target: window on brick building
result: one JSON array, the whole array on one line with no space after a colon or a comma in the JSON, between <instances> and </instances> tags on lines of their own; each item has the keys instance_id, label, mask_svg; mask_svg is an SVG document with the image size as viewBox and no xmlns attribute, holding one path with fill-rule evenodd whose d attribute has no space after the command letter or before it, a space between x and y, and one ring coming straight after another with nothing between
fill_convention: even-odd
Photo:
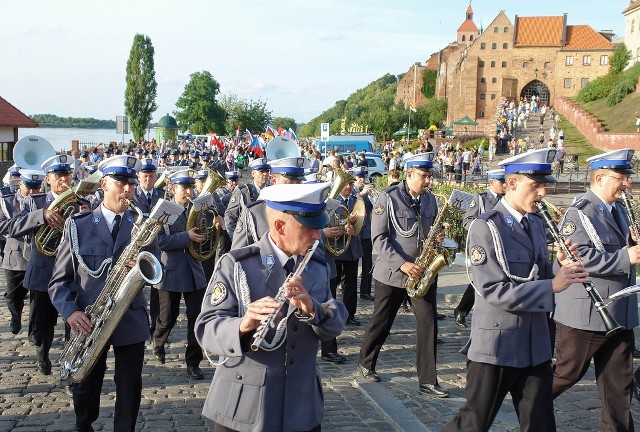
<instances>
[{"instance_id":1,"label":"window on brick building","mask_svg":"<svg viewBox=\"0 0 640 432\"><path fill-rule=\"evenodd\" d=\"M497 83L497 78L495 77L493 77L491 82L493 83Z\"/></svg>"},{"instance_id":2,"label":"window on brick building","mask_svg":"<svg viewBox=\"0 0 640 432\"><path fill-rule=\"evenodd\" d=\"M544 68L546 69L550 69L550 62L545 62L544 64Z\"/></svg>"},{"instance_id":3,"label":"window on brick building","mask_svg":"<svg viewBox=\"0 0 640 432\"><path fill-rule=\"evenodd\" d=\"M484 67L484 61L479 61L479 67Z\"/></svg>"},{"instance_id":4,"label":"window on brick building","mask_svg":"<svg viewBox=\"0 0 640 432\"><path fill-rule=\"evenodd\" d=\"M484 111L480 111L478 117L480 118L484 118Z\"/></svg>"},{"instance_id":5,"label":"window on brick building","mask_svg":"<svg viewBox=\"0 0 640 432\"><path fill-rule=\"evenodd\" d=\"M473 35L470 35L470 41L473 41Z\"/></svg>"},{"instance_id":6,"label":"window on brick building","mask_svg":"<svg viewBox=\"0 0 640 432\"><path fill-rule=\"evenodd\" d=\"M564 88L571 88L572 86L572 79L570 78L565 78L564 81Z\"/></svg>"},{"instance_id":7,"label":"window on brick building","mask_svg":"<svg viewBox=\"0 0 640 432\"><path fill-rule=\"evenodd\" d=\"M504 33L508 33L509 32L509 28L508 27L504 27L503 31Z\"/></svg>"},{"instance_id":8,"label":"window on brick building","mask_svg":"<svg viewBox=\"0 0 640 432\"><path fill-rule=\"evenodd\" d=\"M630 32L632 33L634 32L635 24L635 19L632 19L631 24Z\"/></svg>"},{"instance_id":9,"label":"window on brick building","mask_svg":"<svg viewBox=\"0 0 640 432\"><path fill-rule=\"evenodd\" d=\"M486 82L486 78L485 77L481 77L480 80L481 83L485 83Z\"/></svg>"},{"instance_id":10,"label":"window on brick building","mask_svg":"<svg viewBox=\"0 0 640 432\"><path fill-rule=\"evenodd\" d=\"M507 67L507 63L506 61L502 61L501 66L502 68L506 68Z\"/></svg>"},{"instance_id":11,"label":"window on brick building","mask_svg":"<svg viewBox=\"0 0 640 432\"><path fill-rule=\"evenodd\" d=\"M606 55L601 55L600 58L600 65L608 65L608 63L609 57Z\"/></svg>"},{"instance_id":12,"label":"window on brick building","mask_svg":"<svg viewBox=\"0 0 640 432\"><path fill-rule=\"evenodd\" d=\"M496 66L496 62L495 61L491 61L491 67L495 67Z\"/></svg>"},{"instance_id":13,"label":"window on brick building","mask_svg":"<svg viewBox=\"0 0 640 432\"><path fill-rule=\"evenodd\" d=\"M525 68L525 69L529 67L529 63L527 62L523 62L523 68Z\"/></svg>"},{"instance_id":14,"label":"window on brick building","mask_svg":"<svg viewBox=\"0 0 640 432\"><path fill-rule=\"evenodd\" d=\"M590 65L591 63L591 57L590 55L586 55L584 56L583 57L583 65Z\"/></svg>"},{"instance_id":15,"label":"window on brick building","mask_svg":"<svg viewBox=\"0 0 640 432\"><path fill-rule=\"evenodd\" d=\"M493 50L497 49L497 44L496 43L492 43L492 49L495 49Z\"/></svg>"},{"instance_id":16,"label":"window on brick building","mask_svg":"<svg viewBox=\"0 0 640 432\"><path fill-rule=\"evenodd\" d=\"M589 79L587 78L582 78L581 81L581 88L583 88L589 83Z\"/></svg>"},{"instance_id":17,"label":"window on brick building","mask_svg":"<svg viewBox=\"0 0 640 432\"><path fill-rule=\"evenodd\" d=\"M485 94L480 94L479 97L480 100L485 100Z\"/></svg>"},{"instance_id":18,"label":"window on brick building","mask_svg":"<svg viewBox=\"0 0 640 432\"><path fill-rule=\"evenodd\" d=\"M491 94L491 95L490 99L493 100L497 97L496 96L495 94Z\"/></svg>"},{"instance_id":19,"label":"window on brick building","mask_svg":"<svg viewBox=\"0 0 640 432\"><path fill-rule=\"evenodd\" d=\"M485 48L486 50L486 43L482 42L484 43L481 43L480 48L484 50Z\"/></svg>"},{"instance_id":20,"label":"window on brick building","mask_svg":"<svg viewBox=\"0 0 640 432\"><path fill-rule=\"evenodd\" d=\"M573 65L573 56L566 56L565 61L565 65Z\"/></svg>"},{"instance_id":21,"label":"window on brick building","mask_svg":"<svg viewBox=\"0 0 640 432\"><path fill-rule=\"evenodd\" d=\"M499 32L499 28L498 27L494 27L494 33L498 33Z\"/></svg>"},{"instance_id":22,"label":"window on brick building","mask_svg":"<svg viewBox=\"0 0 640 432\"><path fill-rule=\"evenodd\" d=\"M462 41L466 41L466 35L462 35Z\"/></svg>"},{"instance_id":23,"label":"window on brick building","mask_svg":"<svg viewBox=\"0 0 640 432\"><path fill-rule=\"evenodd\" d=\"M503 49L508 49L508 43L503 43Z\"/></svg>"}]
</instances>

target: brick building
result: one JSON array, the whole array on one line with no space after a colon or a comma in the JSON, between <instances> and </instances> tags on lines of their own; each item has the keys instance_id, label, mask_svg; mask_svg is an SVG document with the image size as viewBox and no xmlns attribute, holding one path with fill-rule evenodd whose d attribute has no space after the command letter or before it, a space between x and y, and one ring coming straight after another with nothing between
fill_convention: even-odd
<instances>
[{"instance_id":1,"label":"brick building","mask_svg":"<svg viewBox=\"0 0 640 432\"><path fill-rule=\"evenodd\" d=\"M625 18L625 31L624 42L627 48L631 53L631 58L628 67L640 61L640 0L631 0L627 8L622 13Z\"/></svg>"},{"instance_id":2,"label":"brick building","mask_svg":"<svg viewBox=\"0 0 640 432\"><path fill-rule=\"evenodd\" d=\"M431 56L427 63L427 67L433 64L438 71L436 96L448 99L448 125L466 115L485 126L493 125L498 102L504 98L509 100L538 95L542 103L552 106L556 98L563 96L575 96L582 87L592 80L607 73L609 56L613 53L614 47L610 40L587 25L567 25L567 16L515 17L513 24L502 10L485 29L471 39L474 33L471 27L473 12L469 5L464 23L458 29L456 41Z\"/></svg>"}]
</instances>

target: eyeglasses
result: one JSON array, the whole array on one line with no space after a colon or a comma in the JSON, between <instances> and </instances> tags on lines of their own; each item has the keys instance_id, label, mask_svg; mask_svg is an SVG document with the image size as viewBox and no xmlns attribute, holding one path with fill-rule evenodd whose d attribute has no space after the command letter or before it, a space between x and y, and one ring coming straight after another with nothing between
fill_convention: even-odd
<instances>
[{"instance_id":1,"label":"eyeglasses","mask_svg":"<svg viewBox=\"0 0 640 432\"><path fill-rule=\"evenodd\" d=\"M631 177L620 177L604 174L603 175L603 176L613 178L619 180L623 185L625 184L630 185L633 181Z\"/></svg>"}]
</instances>

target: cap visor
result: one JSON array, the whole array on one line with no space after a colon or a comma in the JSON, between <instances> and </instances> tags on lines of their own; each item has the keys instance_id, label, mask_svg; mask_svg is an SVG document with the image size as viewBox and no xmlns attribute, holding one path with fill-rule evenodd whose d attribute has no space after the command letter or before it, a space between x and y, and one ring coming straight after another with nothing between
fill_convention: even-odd
<instances>
[{"instance_id":1,"label":"cap visor","mask_svg":"<svg viewBox=\"0 0 640 432\"><path fill-rule=\"evenodd\" d=\"M313 216L307 216L293 215L294 218L304 226L309 228L316 229L322 229L328 225L328 216L327 212L323 211L318 214L319 215Z\"/></svg>"},{"instance_id":2,"label":"cap visor","mask_svg":"<svg viewBox=\"0 0 640 432\"><path fill-rule=\"evenodd\" d=\"M629 168L621 168L619 169L610 169L613 171L617 173L624 174L635 174L635 172L633 169Z\"/></svg>"},{"instance_id":3,"label":"cap visor","mask_svg":"<svg viewBox=\"0 0 640 432\"><path fill-rule=\"evenodd\" d=\"M522 174L529 178L537 182L542 183L556 183L557 181L555 177L553 175L549 174Z\"/></svg>"},{"instance_id":4,"label":"cap visor","mask_svg":"<svg viewBox=\"0 0 640 432\"><path fill-rule=\"evenodd\" d=\"M139 183L136 177L132 177L124 175L118 174L107 174L116 180L120 182L124 182L130 184L138 185Z\"/></svg>"}]
</instances>

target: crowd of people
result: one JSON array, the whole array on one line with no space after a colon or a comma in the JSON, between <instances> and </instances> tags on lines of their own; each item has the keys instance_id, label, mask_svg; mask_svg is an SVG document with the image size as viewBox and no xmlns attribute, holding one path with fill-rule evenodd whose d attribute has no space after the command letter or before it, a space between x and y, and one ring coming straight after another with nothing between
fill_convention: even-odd
<instances>
[{"instance_id":1,"label":"crowd of people","mask_svg":"<svg viewBox=\"0 0 640 432\"><path fill-rule=\"evenodd\" d=\"M422 279L425 268L414 261L429 248L437 249L444 239L443 226L433 226L441 210L432 192L434 171L488 178L488 190L475 196L465 216L467 264L470 282L464 301L455 309L456 323L463 328L472 309L471 337L463 352L469 357L465 404L444 430L489 430L506 394L510 392L523 430L555 430L553 399L581 379L593 358L602 404L603 430L631 430L633 327L638 325L636 297L631 295L612 304L611 315L622 326L620 333L606 338L600 316L582 285L592 279L604 298L635 283L635 266L640 260L640 248L630 236L630 220L617 201L630 185L632 149L618 150L591 158L591 191L579 198L559 225L568 249L558 248L555 261L548 260L546 226L535 205L545 197L546 185L555 181L552 164L557 157L557 148L534 149L502 160L499 169L479 173L484 148L454 148L446 143L434 148L427 140L409 152L387 144L381 150L390 167L387 187L378 190L371 185L364 153L322 157L311 143L276 137L296 154L271 160L247 143L228 141L220 148L193 140L156 146L154 141L59 154L41 162L40 170L12 167L7 174L0 216L11 333L20 334L26 297L30 302L28 336L35 349L35 370L47 376L54 369L49 355L59 315L65 323L65 338L91 335L97 323L86 311L104 288L108 275L137 234L137 212L148 218L168 200L180 208L172 224L165 224L142 248L154 255L163 269L162 278L141 289L127 306L87 377L65 388L73 400L77 431L90 431L99 414L101 391L110 347L115 355L116 398L113 430L134 430L141 399L144 352L149 349L160 365L166 361L168 339L184 301L186 314L185 379L202 380L203 350L220 357L202 412L214 430L320 430L324 408L316 361L320 345L320 362L345 363L335 341L345 326L365 326L355 374L359 379L379 383L378 359L401 305L407 301L416 318L416 365L419 391L434 398L450 396L437 379L437 317L435 285L419 296L407 299L407 281ZM64 215L51 205L82 180L97 183L91 192L72 201ZM373 314L366 324L358 313L358 302L373 302ZM216 236L213 253L204 256L193 249ZM43 242L41 228L48 227L52 235ZM542 115L535 103L528 105L533 115ZM193 223L193 217L206 217L206 224ZM200 216L193 216L198 208L208 210Z\"/></svg>"}]
</instances>

